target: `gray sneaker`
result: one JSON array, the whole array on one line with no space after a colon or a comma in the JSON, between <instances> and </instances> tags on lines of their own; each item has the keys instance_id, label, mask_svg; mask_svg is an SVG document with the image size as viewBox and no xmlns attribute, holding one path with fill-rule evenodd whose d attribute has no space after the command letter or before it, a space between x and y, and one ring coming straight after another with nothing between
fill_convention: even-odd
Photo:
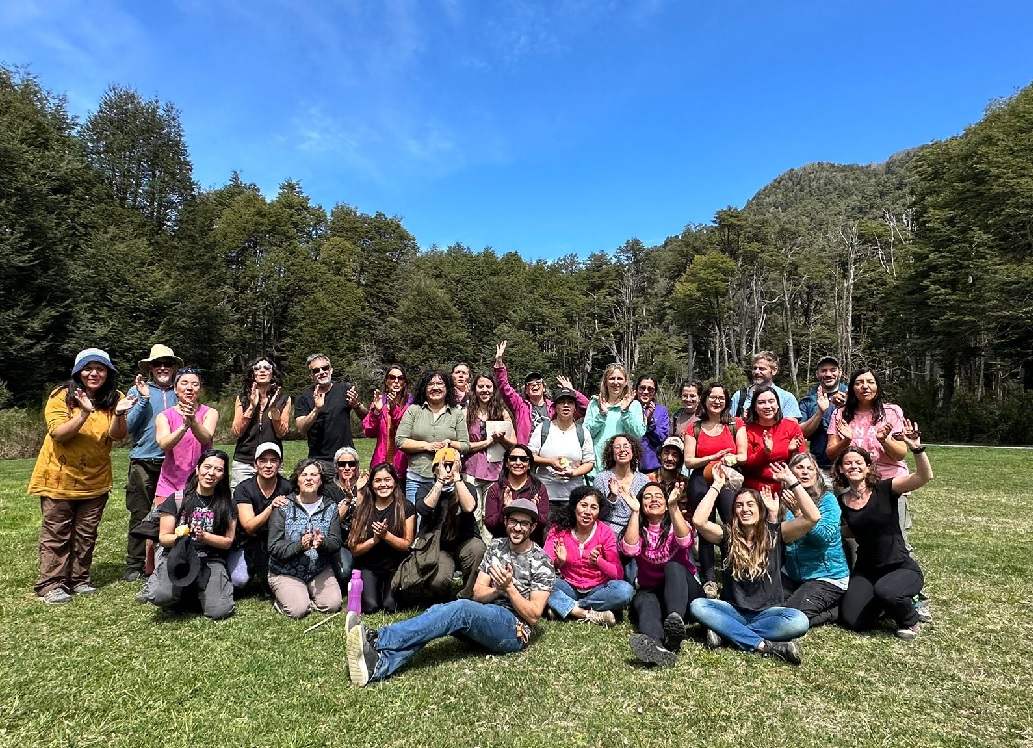
<instances>
[{"instance_id":1,"label":"gray sneaker","mask_svg":"<svg viewBox=\"0 0 1033 748\"><path fill-rule=\"evenodd\" d=\"M712 629L707 629L705 638L704 647L709 650L716 650L723 646L723 641L720 635Z\"/></svg>"},{"instance_id":2,"label":"gray sneaker","mask_svg":"<svg viewBox=\"0 0 1033 748\"><path fill-rule=\"evenodd\" d=\"M598 611L589 609L585 611L586 614L584 620L590 623L596 624L608 629L616 624L616 619L612 611Z\"/></svg>"},{"instance_id":3,"label":"gray sneaker","mask_svg":"<svg viewBox=\"0 0 1033 748\"><path fill-rule=\"evenodd\" d=\"M78 595L86 595L98 592L99 589L85 582L77 585L72 589L72 593Z\"/></svg>"},{"instance_id":4,"label":"gray sneaker","mask_svg":"<svg viewBox=\"0 0 1033 748\"><path fill-rule=\"evenodd\" d=\"M764 641L765 647L763 652L764 656L776 658L790 664L797 665L801 664L802 659L799 647L795 640L785 642L778 642Z\"/></svg>"},{"instance_id":5,"label":"gray sneaker","mask_svg":"<svg viewBox=\"0 0 1033 748\"><path fill-rule=\"evenodd\" d=\"M41 599L46 605L55 605L66 604L72 601L72 597L64 589L59 587L51 590L42 596Z\"/></svg>"},{"instance_id":6,"label":"gray sneaker","mask_svg":"<svg viewBox=\"0 0 1033 748\"><path fill-rule=\"evenodd\" d=\"M352 629L361 624L361 619L359 615L352 611L347 611L345 622L345 632L346 636Z\"/></svg>"},{"instance_id":7,"label":"gray sneaker","mask_svg":"<svg viewBox=\"0 0 1033 748\"><path fill-rule=\"evenodd\" d=\"M708 581L703 586L704 594L707 599L717 599L719 595L719 589L717 583L714 581Z\"/></svg>"},{"instance_id":8,"label":"gray sneaker","mask_svg":"<svg viewBox=\"0 0 1033 748\"><path fill-rule=\"evenodd\" d=\"M378 631L368 629L361 623L348 632L346 644L350 681L357 686L364 686L368 684L381 657L374 647Z\"/></svg>"},{"instance_id":9,"label":"gray sneaker","mask_svg":"<svg viewBox=\"0 0 1033 748\"><path fill-rule=\"evenodd\" d=\"M915 639L919 636L921 625L919 622L909 627L897 629L895 635L900 639L906 641L911 641Z\"/></svg>"},{"instance_id":10,"label":"gray sneaker","mask_svg":"<svg viewBox=\"0 0 1033 748\"><path fill-rule=\"evenodd\" d=\"M656 665L660 667L674 667L677 655L662 646L650 637L643 634L633 634L630 639L630 648L637 659L644 663Z\"/></svg>"}]
</instances>

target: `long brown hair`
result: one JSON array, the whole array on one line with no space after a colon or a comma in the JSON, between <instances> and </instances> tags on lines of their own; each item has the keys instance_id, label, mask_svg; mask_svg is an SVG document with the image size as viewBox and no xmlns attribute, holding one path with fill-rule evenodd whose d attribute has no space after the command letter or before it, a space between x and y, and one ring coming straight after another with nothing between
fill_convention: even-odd
<instances>
[{"instance_id":1,"label":"long brown hair","mask_svg":"<svg viewBox=\"0 0 1033 748\"><path fill-rule=\"evenodd\" d=\"M472 378L470 386L470 402L467 408L466 418L469 432L477 422L480 403L476 391L477 382L481 379L486 379L492 382L494 387L492 396L486 404L486 408L489 421L501 421L505 419L505 414L510 412L503 402L500 389L494 377L486 373L481 373ZM487 438L486 432L482 438Z\"/></svg>"},{"instance_id":2,"label":"long brown hair","mask_svg":"<svg viewBox=\"0 0 1033 748\"><path fill-rule=\"evenodd\" d=\"M751 496L756 502L761 519L755 525L748 527L742 524L734 512L726 528L728 543L728 554L724 563L724 568L731 568L733 579L740 580L745 578L753 580L766 575L770 580L768 557L775 545L775 541L768 529L766 519L766 509L759 492L753 489L743 489L736 495L736 499L745 494Z\"/></svg>"},{"instance_id":3,"label":"long brown hair","mask_svg":"<svg viewBox=\"0 0 1033 748\"><path fill-rule=\"evenodd\" d=\"M351 528L347 541L348 546L352 548L372 537L371 519L375 506L376 497L372 490L373 479L381 472L386 472L396 481L392 498L393 512L389 522L389 531L398 536L403 536L406 517L403 504L405 497L399 483L396 469L389 463L383 462L376 465L371 469L368 482L359 493Z\"/></svg>"}]
</instances>

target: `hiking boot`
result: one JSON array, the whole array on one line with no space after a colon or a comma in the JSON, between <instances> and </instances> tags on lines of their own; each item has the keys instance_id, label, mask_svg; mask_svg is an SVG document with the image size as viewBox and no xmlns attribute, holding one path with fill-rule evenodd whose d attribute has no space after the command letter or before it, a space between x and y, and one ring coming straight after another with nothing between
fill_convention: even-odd
<instances>
[{"instance_id":1,"label":"hiking boot","mask_svg":"<svg viewBox=\"0 0 1033 748\"><path fill-rule=\"evenodd\" d=\"M58 587L49 591L40 598L46 605L58 605L68 603L72 601L72 597L62 588Z\"/></svg>"},{"instance_id":2,"label":"hiking boot","mask_svg":"<svg viewBox=\"0 0 1033 748\"><path fill-rule=\"evenodd\" d=\"M718 599L719 591L716 581L708 581L703 585L703 589L706 599Z\"/></svg>"},{"instance_id":3,"label":"hiking boot","mask_svg":"<svg viewBox=\"0 0 1033 748\"><path fill-rule=\"evenodd\" d=\"M915 639L919 636L921 625L919 622L909 627L897 629L895 633L896 637L905 641L911 641Z\"/></svg>"},{"instance_id":4,"label":"hiking boot","mask_svg":"<svg viewBox=\"0 0 1033 748\"><path fill-rule=\"evenodd\" d=\"M346 644L349 675L352 683L358 686L364 686L368 684L381 657L374 647L377 637L377 631L368 629L360 623L348 632Z\"/></svg>"},{"instance_id":5,"label":"hiking boot","mask_svg":"<svg viewBox=\"0 0 1033 748\"><path fill-rule=\"evenodd\" d=\"M801 664L801 652L795 640L785 642L778 642L764 641L765 647L763 655L776 658L790 664L797 665Z\"/></svg>"},{"instance_id":6,"label":"hiking boot","mask_svg":"<svg viewBox=\"0 0 1033 748\"><path fill-rule=\"evenodd\" d=\"M133 569L135 570L127 570L123 577L123 581L128 582L135 582L141 579L143 575L141 571Z\"/></svg>"},{"instance_id":7,"label":"hiking boot","mask_svg":"<svg viewBox=\"0 0 1033 748\"><path fill-rule=\"evenodd\" d=\"M84 582L77 585L72 589L72 593L78 595L86 595L98 592L98 589L88 583Z\"/></svg>"},{"instance_id":8,"label":"hiking boot","mask_svg":"<svg viewBox=\"0 0 1033 748\"><path fill-rule=\"evenodd\" d=\"M663 644L666 649L676 653L681 649L682 642L685 637L685 624L683 618L676 612L672 612L664 619L663 626L664 637Z\"/></svg>"},{"instance_id":9,"label":"hiking boot","mask_svg":"<svg viewBox=\"0 0 1033 748\"><path fill-rule=\"evenodd\" d=\"M676 655L649 637L643 634L633 634L630 639L630 646L633 653L638 660L644 663L656 665L660 667L673 667L676 661Z\"/></svg>"},{"instance_id":10,"label":"hiking boot","mask_svg":"<svg viewBox=\"0 0 1033 748\"><path fill-rule=\"evenodd\" d=\"M584 620L590 623L596 624L608 629L616 624L616 619L614 615L611 611L598 611L589 609L585 611L586 614Z\"/></svg>"},{"instance_id":11,"label":"hiking boot","mask_svg":"<svg viewBox=\"0 0 1033 748\"><path fill-rule=\"evenodd\" d=\"M712 629L707 629L704 643L704 647L709 650L716 650L723 646L723 641L720 635Z\"/></svg>"}]
</instances>

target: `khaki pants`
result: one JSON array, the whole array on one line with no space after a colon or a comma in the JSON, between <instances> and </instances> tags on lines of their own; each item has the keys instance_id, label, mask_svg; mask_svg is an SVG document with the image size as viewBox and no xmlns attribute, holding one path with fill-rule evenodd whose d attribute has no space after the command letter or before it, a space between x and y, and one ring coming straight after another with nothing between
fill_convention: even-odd
<instances>
[{"instance_id":1,"label":"khaki pants","mask_svg":"<svg viewBox=\"0 0 1033 748\"><path fill-rule=\"evenodd\" d=\"M129 531L146 517L154 504L156 486L161 468L160 462L148 460L131 460L126 488L126 508L130 514ZM126 566L128 571L145 572L147 540L127 536Z\"/></svg>"},{"instance_id":2,"label":"khaki pants","mask_svg":"<svg viewBox=\"0 0 1033 748\"><path fill-rule=\"evenodd\" d=\"M342 603L342 591L333 572L333 568L329 566L307 583L299 578L287 575L270 574L268 578L270 588L284 613L291 618L300 619L309 613L310 605L320 612L334 613L340 610Z\"/></svg>"},{"instance_id":3,"label":"khaki pants","mask_svg":"<svg viewBox=\"0 0 1033 748\"><path fill-rule=\"evenodd\" d=\"M40 498L42 520L39 541L39 560L40 576L34 588L37 595L42 596L55 588L63 588L70 593L77 585L90 583L90 573L99 525L109 494L95 498L75 500Z\"/></svg>"}]
</instances>

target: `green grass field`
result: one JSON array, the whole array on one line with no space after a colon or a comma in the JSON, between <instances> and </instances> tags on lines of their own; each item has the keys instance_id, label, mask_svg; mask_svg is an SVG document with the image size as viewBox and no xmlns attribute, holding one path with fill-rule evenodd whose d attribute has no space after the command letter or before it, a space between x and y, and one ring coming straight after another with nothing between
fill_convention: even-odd
<instances>
[{"instance_id":1,"label":"green grass field","mask_svg":"<svg viewBox=\"0 0 1033 748\"><path fill-rule=\"evenodd\" d=\"M194 617L165 618L153 608L132 601L140 585L121 582L127 519L120 482L126 471L126 449L114 453L116 484L101 530L93 571L100 593L54 609L38 602L31 589L37 572L38 502L24 493L32 460L0 461L0 711L0 746L531 746L1033 746L1033 536L1027 508L1033 451L930 448L936 479L912 499L916 524L911 537L924 570L935 619L912 644L896 640L890 629L863 637L830 627L810 632L802 642L804 664L797 668L727 649L709 653L690 639L673 670L645 669L631 660L627 622L611 630L575 623L540 623L538 641L520 655L489 656L453 639L432 644L393 679L365 689L351 687L344 669L343 615L311 633L303 633L319 616L292 623L276 614L267 600L243 599L232 619L217 623ZM287 465L302 456L303 443L289 443ZM392 620L375 615L374 626Z\"/></svg>"}]
</instances>

